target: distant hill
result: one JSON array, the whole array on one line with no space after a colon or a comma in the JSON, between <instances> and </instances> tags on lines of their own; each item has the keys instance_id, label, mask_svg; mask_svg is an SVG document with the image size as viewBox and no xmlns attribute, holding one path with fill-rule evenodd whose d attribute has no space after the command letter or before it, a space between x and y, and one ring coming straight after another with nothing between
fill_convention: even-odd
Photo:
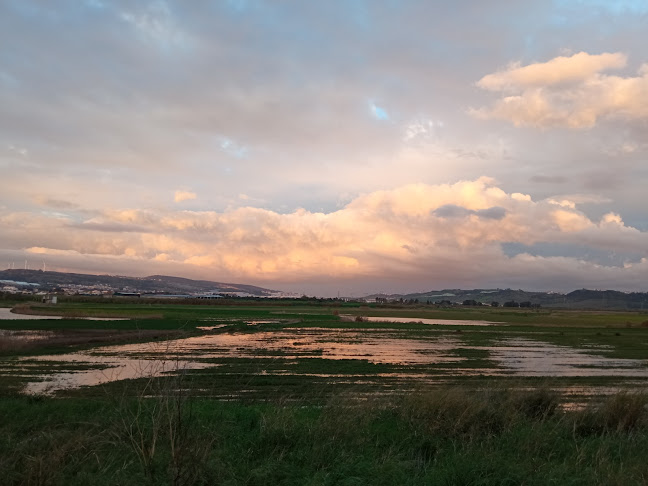
<instances>
[{"instance_id":1,"label":"distant hill","mask_svg":"<svg viewBox=\"0 0 648 486\"><path fill-rule=\"evenodd\" d=\"M422 303L446 301L462 303L471 300L485 304L497 302L501 305L507 302L529 302L546 307L556 307L578 309L619 309L648 310L648 292L636 292L628 293L612 290L591 290L583 289L564 294L551 292L528 292L523 290L503 289L475 289L471 290L453 289L445 289L419 293L403 294L374 294L366 297L370 299L375 298L385 298L389 300L417 300Z\"/></svg>"},{"instance_id":2,"label":"distant hill","mask_svg":"<svg viewBox=\"0 0 648 486\"><path fill-rule=\"evenodd\" d=\"M136 277L105 275L96 275L58 272L35 270L9 269L0 272L0 286L7 285L31 286L26 284L37 284L41 288L46 289L69 286L79 286L109 289L115 291L126 291L148 293L193 294L210 292L226 294L245 293L261 297L275 296L282 292L244 284L226 283L169 276L157 275L145 277Z\"/></svg>"}]
</instances>

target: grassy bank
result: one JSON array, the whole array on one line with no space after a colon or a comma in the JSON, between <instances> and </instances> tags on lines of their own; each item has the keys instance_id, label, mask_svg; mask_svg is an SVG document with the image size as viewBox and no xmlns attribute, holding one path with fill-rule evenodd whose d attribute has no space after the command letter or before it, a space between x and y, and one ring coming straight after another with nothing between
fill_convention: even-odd
<instances>
[{"instance_id":1,"label":"grassy bank","mask_svg":"<svg viewBox=\"0 0 648 486\"><path fill-rule=\"evenodd\" d=\"M320 407L277 403L246 404L192 399L172 391L155 398L120 398L119 394L100 400L82 399L8 398L0 400L0 467L3 472L3 484L167 484L328 485L387 484L391 485L526 484L645 484L648 479L648 462L644 459L648 441L648 399L645 395L617 394L598 406L577 411L560 412L556 397L549 391L494 390L477 393L459 388L445 388L429 394L416 394L389 401L372 400L360 403L337 398Z\"/></svg>"}]
</instances>

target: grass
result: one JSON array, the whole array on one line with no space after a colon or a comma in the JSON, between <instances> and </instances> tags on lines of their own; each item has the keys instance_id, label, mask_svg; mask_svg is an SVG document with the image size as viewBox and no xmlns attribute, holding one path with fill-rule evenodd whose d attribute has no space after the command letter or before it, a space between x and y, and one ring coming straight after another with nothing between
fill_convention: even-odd
<instances>
[{"instance_id":1,"label":"grass","mask_svg":"<svg viewBox=\"0 0 648 486\"><path fill-rule=\"evenodd\" d=\"M560 412L555 394L543 389L526 392L499 388L478 393L460 388L446 388L387 401L371 400L364 402L337 397L322 406L276 403L246 404L206 400L148 399L109 400L12 398L0 400L0 417L7 419L0 422L0 462L5 484L198 484L312 485L357 484L413 485L436 484L644 484L648 478L648 467L644 453L648 444L647 396L623 393L582 411Z\"/></svg>"}]
</instances>

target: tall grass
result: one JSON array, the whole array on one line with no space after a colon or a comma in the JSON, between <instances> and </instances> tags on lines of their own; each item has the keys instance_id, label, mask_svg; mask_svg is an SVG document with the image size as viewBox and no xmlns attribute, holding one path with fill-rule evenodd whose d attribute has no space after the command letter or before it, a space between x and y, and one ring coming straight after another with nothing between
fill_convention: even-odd
<instances>
[{"instance_id":1,"label":"tall grass","mask_svg":"<svg viewBox=\"0 0 648 486\"><path fill-rule=\"evenodd\" d=\"M454 388L439 389L390 401L337 398L320 407L290 402L248 404L191 399L181 388L153 383L139 395L114 400L9 398L0 400L0 463L3 484L220 484L276 485L391 484L405 485L446 484L647 484L648 464L644 457L648 446L648 397L644 394L620 393L582 410L562 412L558 397L548 390L521 391L498 389L478 392Z\"/></svg>"}]
</instances>

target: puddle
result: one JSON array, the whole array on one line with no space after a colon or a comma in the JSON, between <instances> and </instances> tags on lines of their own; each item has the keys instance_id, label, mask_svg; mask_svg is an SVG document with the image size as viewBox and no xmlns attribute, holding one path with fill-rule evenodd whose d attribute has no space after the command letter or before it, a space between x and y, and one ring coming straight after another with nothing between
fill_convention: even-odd
<instances>
[{"instance_id":1,"label":"puddle","mask_svg":"<svg viewBox=\"0 0 648 486\"><path fill-rule=\"evenodd\" d=\"M345 359L365 360L377 364L400 364L404 365L449 362L457 362L464 358L452 356L452 350L459 346L459 340L439 336L430 340L395 338L392 333L376 331L369 334L352 330L309 328L295 328L288 331L261 332L246 334L222 334L193 337L177 341L177 352L198 355L203 358L242 357L257 357L263 352L273 351L281 354L284 359L291 359L307 356L338 360Z\"/></svg>"},{"instance_id":2,"label":"puddle","mask_svg":"<svg viewBox=\"0 0 648 486\"><path fill-rule=\"evenodd\" d=\"M574 377L578 376L589 377L613 376L632 377L648 377L648 360L619 359L593 354L594 347L589 345L587 349L579 349L563 346L559 346L526 339L519 338L501 340L498 346L487 348L490 354L490 358L507 370L518 376L563 376Z\"/></svg>"},{"instance_id":3,"label":"puddle","mask_svg":"<svg viewBox=\"0 0 648 486\"><path fill-rule=\"evenodd\" d=\"M22 314L11 313L11 308L0 308L0 320L39 320L48 319L46 320L55 319L61 319L61 316L41 316Z\"/></svg>"},{"instance_id":4,"label":"puddle","mask_svg":"<svg viewBox=\"0 0 648 486\"><path fill-rule=\"evenodd\" d=\"M169 373L177 373L184 370L207 368L215 365L188 360L161 356L156 359L135 358L124 356L112 356L99 353L80 352L63 355L35 356L24 359L33 362L38 361L72 363L79 366L91 365L95 368L100 364L104 369L92 369L48 374L43 376L41 381L29 382L22 392L29 394L50 394L59 390L78 388L84 386L93 386L115 381L137 378L150 378ZM153 354L162 354L163 350L153 348L148 351ZM96 351L106 350L110 347L96 349ZM168 351L167 346L162 347Z\"/></svg>"},{"instance_id":5,"label":"puddle","mask_svg":"<svg viewBox=\"0 0 648 486\"><path fill-rule=\"evenodd\" d=\"M438 319L410 317L388 317L341 315L342 320L350 321L354 321L359 317L362 322L380 322L403 323L416 323L434 325L459 325L484 326L505 325L505 323L479 320L460 320Z\"/></svg>"}]
</instances>

